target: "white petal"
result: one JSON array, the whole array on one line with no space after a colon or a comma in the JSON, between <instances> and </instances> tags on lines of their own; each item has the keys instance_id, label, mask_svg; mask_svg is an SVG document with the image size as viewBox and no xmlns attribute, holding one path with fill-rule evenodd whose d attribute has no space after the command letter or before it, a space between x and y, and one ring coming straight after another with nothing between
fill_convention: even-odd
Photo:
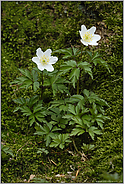
<instances>
[{"instance_id":1,"label":"white petal","mask_svg":"<svg viewBox=\"0 0 124 184\"><path fill-rule=\"evenodd\" d=\"M48 64L49 65L45 65L44 68L48 71L52 72L54 69L52 65Z\"/></svg>"},{"instance_id":2,"label":"white petal","mask_svg":"<svg viewBox=\"0 0 124 184\"><path fill-rule=\"evenodd\" d=\"M41 64L37 64L38 69L42 71L46 68L40 63Z\"/></svg>"},{"instance_id":3,"label":"white petal","mask_svg":"<svg viewBox=\"0 0 124 184\"><path fill-rule=\"evenodd\" d=\"M49 64L55 64L58 60L58 58L53 56L51 56L50 59Z\"/></svg>"},{"instance_id":4,"label":"white petal","mask_svg":"<svg viewBox=\"0 0 124 184\"><path fill-rule=\"evenodd\" d=\"M38 48L36 51L36 56L37 54L38 58L41 58L44 53L41 49L42 48Z\"/></svg>"},{"instance_id":5,"label":"white petal","mask_svg":"<svg viewBox=\"0 0 124 184\"><path fill-rule=\"evenodd\" d=\"M81 42L86 46L88 46L88 42L86 42L81 39Z\"/></svg>"},{"instance_id":6,"label":"white petal","mask_svg":"<svg viewBox=\"0 0 124 184\"><path fill-rule=\"evenodd\" d=\"M101 36L96 34L94 34L93 37L93 41L97 41L101 39Z\"/></svg>"},{"instance_id":7,"label":"white petal","mask_svg":"<svg viewBox=\"0 0 124 184\"><path fill-rule=\"evenodd\" d=\"M38 57L33 57L32 60L34 62L37 64L41 62L40 61Z\"/></svg>"},{"instance_id":8,"label":"white petal","mask_svg":"<svg viewBox=\"0 0 124 184\"><path fill-rule=\"evenodd\" d=\"M85 33L87 30L84 24L83 26L82 24L81 29L82 34L86 34Z\"/></svg>"},{"instance_id":9,"label":"white petal","mask_svg":"<svg viewBox=\"0 0 124 184\"><path fill-rule=\"evenodd\" d=\"M80 30L79 32L82 39L82 34Z\"/></svg>"},{"instance_id":10,"label":"white petal","mask_svg":"<svg viewBox=\"0 0 124 184\"><path fill-rule=\"evenodd\" d=\"M98 45L98 43L94 41L93 41L88 44L90 45Z\"/></svg>"},{"instance_id":11,"label":"white petal","mask_svg":"<svg viewBox=\"0 0 124 184\"><path fill-rule=\"evenodd\" d=\"M96 27L92 26L94 27L92 27L89 29L88 30L89 33L93 35L96 30Z\"/></svg>"},{"instance_id":12,"label":"white petal","mask_svg":"<svg viewBox=\"0 0 124 184\"><path fill-rule=\"evenodd\" d=\"M48 49L44 52L45 56L46 56L50 57L52 52L52 50L50 49Z\"/></svg>"}]
</instances>

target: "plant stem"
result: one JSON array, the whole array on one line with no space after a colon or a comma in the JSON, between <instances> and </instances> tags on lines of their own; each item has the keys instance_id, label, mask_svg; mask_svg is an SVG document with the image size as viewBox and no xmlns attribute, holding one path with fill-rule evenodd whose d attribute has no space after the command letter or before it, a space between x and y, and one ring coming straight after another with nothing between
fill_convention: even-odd
<instances>
[{"instance_id":1,"label":"plant stem","mask_svg":"<svg viewBox=\"0 0 124 184\"><path fill-rule=\"evenodd\" d=\"M72 139L74 147L78 154L79 153L82 157L82 153L78 151L78 150L75 143L74 139Z\"/></svg>"},{"instance_id":2,"label":"plant stem","mask_svg":"<svg viewBox=\"0 0 124 184\"><path fill-rule=\"evenodd\" d=\"M41 96L41 100L43 96L43 70L42 73L42 83Z\"/></svg>"},{"instance_id":3,"label":"plant stem","mask_svg":"<svg viewBox=\"0 0 124 184\"><path fill-rule=\"evenodd\" d=\"M77 94L79 94L79 78L77 81Z\"/></svg>"}]
</instances>

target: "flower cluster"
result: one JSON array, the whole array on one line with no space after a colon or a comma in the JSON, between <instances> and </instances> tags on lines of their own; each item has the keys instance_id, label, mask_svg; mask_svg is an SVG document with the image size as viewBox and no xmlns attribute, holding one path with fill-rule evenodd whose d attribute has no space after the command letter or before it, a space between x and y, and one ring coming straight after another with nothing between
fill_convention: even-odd
<instances>
[{"instance_id":1,"label":"flower cluster","mask_svg":"<svg viewBox=\"0 0 124 184\"><path fill-rule=\"evenodd\" d=\"M58 60L58 58L54 56L51 56L52 51L51 49L47 49L44 53L41 49L42 48L38 48L36 51L36 53L37 57L33 57L32 60L32 61L36 63L39 70L43 71L45 69L50 72L52 72L54 69L52 65L53 64L55 64ZM86 25L82 25L81 27L81 31L79 31L81 37L81 41L85 46L92 45L98 45L97 40L98 42L101 38L101 36L93 33L96 31L96 27L94 27L94 26L87 30L85 26Z\"/></svg>"}]
</instances>

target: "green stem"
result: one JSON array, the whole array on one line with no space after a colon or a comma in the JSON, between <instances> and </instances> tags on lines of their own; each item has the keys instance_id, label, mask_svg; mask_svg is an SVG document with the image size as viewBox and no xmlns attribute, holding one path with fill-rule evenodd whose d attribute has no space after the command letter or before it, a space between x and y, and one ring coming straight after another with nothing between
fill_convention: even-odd
<instances>
[{"instance_id":1,"label":"green stem","mask_svg":"<svg viewBox=\"0 0 124 184\"><path fill-rule=\"evenodd\" d=\"M74 139L72 139L74 147L77 152L78 153L82 156L81 152L79 152L76 146Z\"/></svg>"},{"instance_id":2,"label":"green stem","mask_svg":"<svg viewBox=\"0 0 124 184\"><path fill-rule=\"evenodd\" d=\"M43 96L43 70L42 73L42 82L41 95L41 100Z\"/></svg>"},{"instance_id":3,"label":"green stem","mask_svg":"<svg viewBox=\"0 0 124 184\"><path fill-rule=\"evenodd\" d=\"M77 94L79 94L79 78L77 81Z\"/></svg>"}]
</instances>

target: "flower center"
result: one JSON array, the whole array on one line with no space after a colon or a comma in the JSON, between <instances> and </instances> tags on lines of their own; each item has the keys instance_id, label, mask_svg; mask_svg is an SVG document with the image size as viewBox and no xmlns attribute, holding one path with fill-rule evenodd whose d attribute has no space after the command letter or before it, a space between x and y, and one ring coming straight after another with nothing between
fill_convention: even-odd
<instances>
[{"instance_id":1,"label":"flower center","mask_svg":"<svg viewBox=\"0 0 124 184\"><path fill-rule=\"evenodd\" d=\"M92 39L93 35L87 32L83 35L85 36L82 36L84 41L88 42L92 41Z\"/></svg>"},{"instance_id":2,"label":"flower center","mask_svg":"<svg viewBox=\"0 0 124 184\"><path fill-rule=\"evenodd\" d=\"M43 65L47 65L47 64L49 61L49 57L44 55L40 58L41 65L42 64Z\"/></svg>"}]
</instances>

